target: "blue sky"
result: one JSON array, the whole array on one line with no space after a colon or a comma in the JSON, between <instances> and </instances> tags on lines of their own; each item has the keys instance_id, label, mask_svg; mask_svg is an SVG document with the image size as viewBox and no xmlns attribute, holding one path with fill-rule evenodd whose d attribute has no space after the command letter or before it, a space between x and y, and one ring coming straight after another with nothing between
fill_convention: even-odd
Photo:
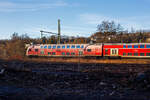
<instances>
[{"instance_id":1,"label":"blue sky","mask_svg":"<svg viewBox=\"0 0 150 100\"><path fill-rule=\"evenodd\" d=\"M40 37L40 30L44 30L53 32L57 33L57 19L61 19L61 29L62 34L72 36L89 36L93 33L96 32L97 28L96 28L99 23L104 20L113 20L117 23L120 23L125 29L129 29L130 31L131 27L132 27L136 29L150 29L150 12L149 14L150 8L150 0L0 0L0 39L4 39L9 38L13 32L17 32L20 34L19 35L27 33L30 37Z\"/></svg>"}]
</instances>

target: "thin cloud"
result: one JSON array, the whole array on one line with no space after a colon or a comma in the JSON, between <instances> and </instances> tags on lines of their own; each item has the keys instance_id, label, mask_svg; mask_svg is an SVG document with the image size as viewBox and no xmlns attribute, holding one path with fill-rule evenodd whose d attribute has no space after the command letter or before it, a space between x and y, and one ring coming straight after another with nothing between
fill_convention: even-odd
<instances>
[{"instance_id":1,"label":"thin cloud","mask_svg":"<svg viewBox=\"0 0 150 100\"><path fill-rule=\"evenodd\" d=\"M59 7L65 7L69 6L69 4L65 2L61 1L56 1L58 2L48 3L39 3L41 4L37 3L32 4L34 3L21 3L7 2L0 2L0 12L8 12L23 11L36 11L42 9L56 8Z\"/></svg>"},{"instance_id":2,"label":"thin cloud","mask_svg":"<svg viewBox=\"0 0 150 100\"><path fill-rule=\"evenodd\" d=\"M101 23L102 21L107 20L112 21L112 20L116 22L116 23L120 23L125 29L129 29L130 31L131 27L132 27L138 30L139 29L150 29L150 27L147 26L150 26L150 20L149 22L150 16L139 16L127 17L121 18L123 17L116 17L106 16L98 14L84 13L86 14L81 14L79 17L81 21L87 24L91 25L95 25L95 26Z\"/></svg>"}]
</instances>

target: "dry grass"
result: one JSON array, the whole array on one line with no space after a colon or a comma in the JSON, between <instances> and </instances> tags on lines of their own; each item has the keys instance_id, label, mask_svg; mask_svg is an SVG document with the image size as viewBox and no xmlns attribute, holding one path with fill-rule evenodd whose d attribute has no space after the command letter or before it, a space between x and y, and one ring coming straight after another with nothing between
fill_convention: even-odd
<instances>
[{"instance_id":1,"label":"dry grass","mask_svg":"<svg viewBox=\"0 0 150 100\"><path fill-rule=\"evenodd\" d=\"M78 58L64 58L66 59L62 58L25 58L24 61L28 61L39 62L45 62L60 63L102 63L106 64L104 63L117 64L150 64L150 59L92 59Z\"/></svg>"}]
</instances>

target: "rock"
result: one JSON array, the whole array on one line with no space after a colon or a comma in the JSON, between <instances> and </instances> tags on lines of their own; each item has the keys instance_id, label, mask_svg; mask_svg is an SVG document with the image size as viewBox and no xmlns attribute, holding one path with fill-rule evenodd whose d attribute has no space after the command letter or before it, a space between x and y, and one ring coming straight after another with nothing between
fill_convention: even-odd
<instances>
[{"instance_id":1,"label":"rock","mask_svg":"<svg viewBox=\"0 0 150 100\"><path fill-rule=\"evenodd\" d=\"M100 82L99 85L108 85L106 83L102 82Z\"/></svg>"},{"instance_id":2,"label":"rock","mask_svg":"<svg viewBox=\"0 0 150 100\"><path fill-rule=\"evenodd\" d=\"M2 75L4 73L5 69L0 69L0 75Z\"/></svg>"},{"instance_id":3,"label":"rock","mask_svg":"<svg viewBox=\"0 0 150 100\"><path fill-rule=\"evenodd\" d=\"M142 72L143 73L138 73L137 77L134 79L139 82L141 81L144 81L146 78L146 74Z\"/></svg>"}]
</instances>

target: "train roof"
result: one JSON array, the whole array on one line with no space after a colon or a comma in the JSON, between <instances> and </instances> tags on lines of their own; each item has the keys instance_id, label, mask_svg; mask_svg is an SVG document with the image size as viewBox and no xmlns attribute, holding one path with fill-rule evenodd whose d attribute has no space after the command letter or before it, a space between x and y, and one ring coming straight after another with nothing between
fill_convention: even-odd
<instances>
[{"instance_id":1,"label":"train roof","mask_svg":"<svg viewBox=\"0 0 150 100\"><path fill-rule=\"evenodd\" d=\"M104 43L104 45L143 45L147 44L150 45L150 43Z\"/></svg>"}]
</instances>

